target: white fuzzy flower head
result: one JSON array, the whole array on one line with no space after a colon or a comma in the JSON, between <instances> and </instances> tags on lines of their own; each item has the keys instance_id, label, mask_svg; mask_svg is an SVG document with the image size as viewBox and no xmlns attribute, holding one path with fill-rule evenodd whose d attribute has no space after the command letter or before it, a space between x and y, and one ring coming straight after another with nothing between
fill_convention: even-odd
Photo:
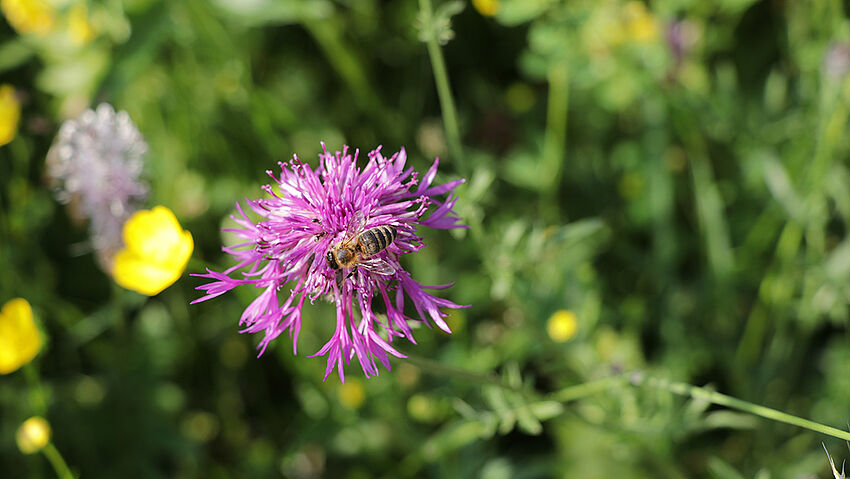
<instances>
[{"instance_id":1,"label":"white fuzzy flower head","mask_svg":"<svg viewBox=\"0 0 850 479\"><path fill-rule=\"evenodd\" d=\"M109 270L112 255L121 247L122 225L147 195L148 187L140 180L147 146L142 136L125 111L116 112L109 104L101 104L94 110L86 110L77 118L64 122L47 156L47 173L54 185L57 199L64 204L71 204L79 214L90 221L92 243L102 264Z\"/></svg>"}]
</instances>

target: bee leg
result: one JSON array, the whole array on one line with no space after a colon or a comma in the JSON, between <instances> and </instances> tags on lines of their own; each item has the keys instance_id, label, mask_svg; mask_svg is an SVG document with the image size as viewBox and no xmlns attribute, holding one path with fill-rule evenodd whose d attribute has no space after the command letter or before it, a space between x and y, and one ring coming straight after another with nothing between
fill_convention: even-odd
<instances>
[{"instance_id":1,"label":"bee leg","mask_svg":"<svg viewBox=\"0 0 850 479\"><path fill-rule=\"evenodd\" d=\"M353 276L357 271L357 266L353 267L351 271L346 277L346 279L347 279Z\"/></svg>"}]
</instances>

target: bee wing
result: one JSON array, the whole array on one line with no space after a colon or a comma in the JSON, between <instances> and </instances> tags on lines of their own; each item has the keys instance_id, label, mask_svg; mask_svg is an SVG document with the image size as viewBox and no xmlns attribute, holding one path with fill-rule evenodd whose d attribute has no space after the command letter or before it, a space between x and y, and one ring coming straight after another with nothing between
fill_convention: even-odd
<instances>
[{"instance_id":1,"label":"bee wing","mask_svg":"<svg viewBox=\"0 0 850 479\"><path fill-rule=\"evenodd\" d=\"M347 232L346 237L352 239L364 231L367 218L363 215L362 211L357 210L355 213L354 218L350 221L348 226L346 230Z\"/></svg>"},{"instance_id":2,"label":"bee wing","mask_svg":"<svg viewBox=\"0 0 850 479\"><path fill-rule=\"evenodd\" d=\"M377 258L371 258L359 261L357 266L365 269L373 273L381 275L392 275L396 270L391 264L384 260Z\"/></svg>"}]
</instances>

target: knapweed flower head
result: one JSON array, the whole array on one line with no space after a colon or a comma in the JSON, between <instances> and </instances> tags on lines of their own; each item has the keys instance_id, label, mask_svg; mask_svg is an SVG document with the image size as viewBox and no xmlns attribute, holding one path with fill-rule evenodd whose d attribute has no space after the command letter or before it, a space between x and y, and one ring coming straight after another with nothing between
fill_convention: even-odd
<instances>
[{"instance_id":1,"label":"knapweed flower head","mask_svg":"<svg viewBox=\"0 0 850 479\"><path fill-rule=\"evenodd\" d=\"M102 104L95 110L86 110L77 118L66 121L62 126L48 154L47 163L47 173L54 183L57 199L63 203L71 203L79 215L89 220L93 245L104 267L111 271L112 256L122 247L122 229L125 222L147 195L148 187L139 179L142 173L147 146L138 130L125 111L117 112L109 104Z\"/></svg>"},{"instance_id":2,"label":"knapweed flower head","mask_svg":"<svg viewBox=\"0 0 850 479\"><path fill-rule=\"evenodd\" d=\"M412 304L420 320L450 332L443 318L448 315L440 309L465 307L430 294L427 290L448 288L452 284L425 286L414 280L399 261L402 255L415 252L425 246L417 232L420 226L442 229L463 228L453 210L456 200L451 193L463 180L457 180L441 185L432 185L439 165L437 159L423 177L406 165L405 149L386 159L379 148L371 152L364 168L357 167L358 150L352 156L346 146L341 152L329 153L323 145L316 170L296 157L288 163L280 163L281 173L268 172L279 192L270 184L263 187L269 197L246 201L248 207L263 219L253 222L238 203L237 228L228 229L243 241L222 249L236 259L236 264L223 272L208 271L198 275L213 280L196 288L207 292L193 303L216 297L240 285L248 285L261 289L261 293L244 311L239 322L246 332L265 332L259 346L261 355L270 342L288 329L296 353L303 304L327 295L336 303L336 331L314 356L327 355L326 379L335 367L344 382L343 366L356 356L367 377L378 374L377 360L390 370L389 355L405 357L390 344L396 336L415 342L404 305ZM341 245L358 244L357 237L370 230L381 236L383 249L346 267L328 255ZM376 300L383 303L384 315L375 312Z\"/></svg>"}]
</instances>

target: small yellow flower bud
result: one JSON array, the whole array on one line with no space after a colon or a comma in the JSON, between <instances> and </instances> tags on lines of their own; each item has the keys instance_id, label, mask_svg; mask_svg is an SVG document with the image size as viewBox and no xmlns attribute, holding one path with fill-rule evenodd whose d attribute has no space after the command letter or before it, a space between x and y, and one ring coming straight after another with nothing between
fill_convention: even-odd
<instances>
[{"instance_id":1,"label":"small yellow flower bud","mask_svg":"<svg viewBox=\"0 0 850 479\"><path fill-rule=\"evenodd\" d=\"M18 429L16 437L17 444L21 452L25 454L31 454L39 451L49 443L51 435L51 430L47 421L43 418L39 416L34 416L26 420Z\"/></svg>"},{"instance_id":2,"label":"small yellow flower bud","mask_svg":"<svg viewBox=\"0 0 850 479\"><path fill-rule=\"evenodd\" d=\"M68 14L68 32L71 39L75 44L80 45L86 44L96 36L96 32L88 17L88 9L86 3L78 3L72 6Z\"/></svg>"},{"instance_id":3,"label":"small yellow flower bud","mask_svg":"<svg viewBox=\"0 0 850 479\"><path fill-rule=\"evenodd\" d=\"M656 19L651 12L647 11L645 4L642 2L634 0L626 3L623 9L625 16L625 29L627 37L632 41L636 43L648 43L656 40L659 36L659 27Z\"/></svg>"},{"instance_id":4,"label":"small yellow flower bud","mask_svg":"<svg viewBox=\"0 0 850 479\"><path fill-rule=\"evenodd\" d=\"M481 15L486 16L494 16L500 10L500 5L499 0L472 0L473 6Z\"/></svg>"},{"instance_id":5,"label":"small yellow flower bud","mask_svg":"<svg viewBox=\"0 0 850 479\"><path fill-rule=\"evenodd\" d=\"M560 342L565 342L571 339L577 331L578 323L577 317L572 311L564 310L559 310L550 317L547 324L547 333L553 341Z\"/></svg>"},{"instance_id":6,"label":"small yellow flower bud","mask_svg":"<svg viewBox=\"0 0 850 479\"><path fill-rule=\"evenodd\" d=\"M350 409L358 409L363 403L365 399L365 392L361 381L351 377L346 383L340 385L338 392L339 401L344 406Z\"/></svg>"},{"instance_id":7,"label":"small yellow flower bud","mask_svg":"<svg viewBox=\"0 0 850 479\"><path fill-rule=\"evenodd\" d=\"M41 338L33 318L32 310L28 302L20 297L6 303L0 311L0 374L8 374L15 371L32 360L40 350L41 344Z\"/></svg>"},{"instance_id":8,"label":"small yellow flower bud","mask_svg":"<svg viewBox=\"0 0 850 479\"><path fill-rule=\"evenodd\" d=\"M182 228L171 210L162 206L158 206L150 210L141 210L133 214L124 225L123 230L124 248L114 256L113 277L120 286L150 296L156 295L180 278L193 251L193 240L191 234Z\"/></svg>"},{"instance_id":9,"label":"small yellow flower bud","mask_svg":"<svg viewBox=\"0 0 850 479\"><path fill-rule=\"evenodd\" d=\"M0 85L0 146L4 145L12 141L17 133L20 116L20 105L13 87L9 85Z\"/></svg>"}]
</instances>

